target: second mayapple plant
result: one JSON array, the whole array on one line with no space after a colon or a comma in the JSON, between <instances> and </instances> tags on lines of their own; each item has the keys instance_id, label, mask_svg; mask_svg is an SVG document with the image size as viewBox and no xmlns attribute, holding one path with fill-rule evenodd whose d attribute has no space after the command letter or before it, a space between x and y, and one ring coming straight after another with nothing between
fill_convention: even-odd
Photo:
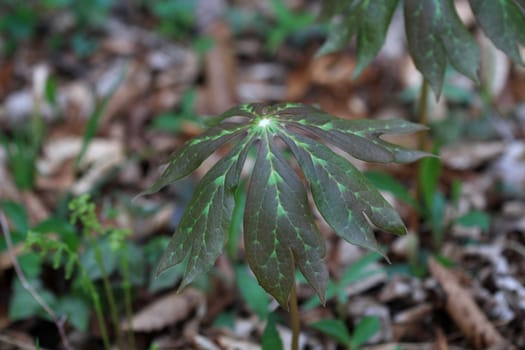
<instances>
[{"instance_id":1,"label":"second mayapple plant","mask_svg":"<svg viewBox=\"0 0 525 350\"><path fill-rule=\"evenodd\" d=\"M163 187L188 175L221 146L229 144L229 151L204 175L186 209L158 268L158 273L187 259L186 269L180 288L184 288L198 275L210 269L225 246L235 204L234 194L240 181L241 171L251 149L255 147L255 161L248 184L247 197L244 213L244 243L246 258L260 285L286 309L294 281L295 268L299 269L324 303L328 272L324 262L325 242L316 225L302 178L289 162L288 152L295 158L312 194L316 206L323 218L340 237L353 244L381 252L373 233L373 226L391 233L404 234L406 229L400 217L375 188L349 161L321 142L327 142L354 157L365 161L407 163L428 155L420 151L406 149L381 139L380 135L412 133L426 128L403 120L346 120L335 117L313 107L289 103L273 105L255 103L234 107L212 121L213 125L199 137L190 140L174 153L169 164L159 179L144 194L156 192Z\"/></svg>"}]
</instances>

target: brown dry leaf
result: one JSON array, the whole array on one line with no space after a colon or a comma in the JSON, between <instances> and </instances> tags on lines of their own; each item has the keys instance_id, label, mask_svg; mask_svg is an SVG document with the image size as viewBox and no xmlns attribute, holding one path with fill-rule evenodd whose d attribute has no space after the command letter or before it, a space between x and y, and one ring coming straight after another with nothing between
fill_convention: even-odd
<instances>
[{"instance_id":1,"label":"brown dry leaf","mask_svg":"<svg viewBox=\"0 0 525 350\"><path fill-rule=\"evenodd\" d=\"M392 320L396 323L411 323L413 324L422 322L426 318L431 315L434 308L432 304L425 302L402 311L396 314Z\"/></svg>"},{"instance_id":2,"label":"brown dry leaf","mask_svg":"<svg viewBox=\"0 0 525 350\"><path fill-rule=\"evenodd\" d=\"M221 336L218 338L218 342L222 348L222 349L227 350L235 350L239 349L248 350L259 350L262 348L258 345L244 340L239 340L231 337L225 336Z\"/></svg>"},{"instance_id":3,"label":"brown dry leaf","mask_svg":"<svg viewBox=\"0 0 525 350\"><path fill-rule=\"evenodd\" d=\"M85 172L83 176L70 186L73 194L77 195L88 192L94 185L98 181L116 166L124 162L125 158L124 153L124 148L120 140L110 139L93 139L88 146L85 154L80 166ZM80 152L82 145L82 141L80 137L64 137L52 140L46 143L44 147L44 158L38 160L37 166L40 173L46 176L64 176L64 171L74 173L73 163L69 162L70 166L68 169L64 169L64 163L76 157ZM57 184L69 186L68 180L72 175L63 177L65 182Z\"/></svg>"},{"instance_id":4,"label":"brown dry leaf","mask_svg":"<svg viewBox=\"0 0 525 350\"><path fill-rule=\"evenodd\" d=\"M164 328L188 317L193 310L206 306L206 301L205 296L200 290L189 288L180 293L173 292L161 298L144 308L136 314L131 321L131 329L136 332L149 332L158 331ZM127 323L123 323L120 327L124 330L129 329Z\"/></svg>"},{"instance_id":5,"label":"brown dry leaf","mask_svg":"<svg viewBox=\"0 0 525 350\"><path fill-rule=\"evenodd\" d=\"M477 349L486 349L490 347L502 344L506 344L508 349L512 348L505 340L489 321L474 301L470 293L460 285L455 275L440 265L432 258L429 261L429 268L432 275L441 285L447 297L445 306L448 313L461 330L465 336L472 344Z\"/></svg>"},{"instance_id":6,"label":"brown dry leaf","mask_svg":"<svg viewBox=\"0 0 525 350\"><path fill-rule=\"evenodd\" d=\"M101 98L110 94L112 89L117 85L117 88L111 97L104 112L102 120L102 125L106 125L119 113L130 107L130 101L135 101L141 96L150 88L151 80L151 76L150 72L145 65L137 61L127 63L117 59L99 78L97 82L97 94ZM119 82L123 73L125 74L121 81Z\"/></svg>"},{"instance_id":7,"label":"brown dry leaf","mask_svg":"<svg viewBox=\"0 0 525 350\"><path fill-rule=\"evenodd\" d=\"M34 345L36 340L27 333L16 330L7 330L0 333L0 349L5 350L33 350L37 349ZM47 350L42 347L38 347L38 349Z\"/></svg>"},{"instance_id":8,"label":"brown dry leaf","mask_svg":"<svg viewBox=\"0 0 525 350\"><path fill-rule=\"evenodd\" d=\"M29 191L22 191L21 194L21 201L23 206L25 207L28 214L30 224L34 225L46 219L50 216L50 212L48 208L44 204L39 196L33 192Z\"/></svg>"},{"instance_id":9,"label":"brown dry leaf","mask_svg":"<svg viewBox=\"0 0 525 350\"><path fill-rule=\"evenodd\" d=\"M193 340L193 342L198 349L209 350L224 350L218 347L213 341L208 338L201 335L196 335Z\"/></svg>"},{"instance_id":10,"label":"brown dry leaf","mask_svg":"<svg viewBox=\"0 0 525 350\"><path fill-rule=\"evenodd\" d=\"M493 159L504 152L506 148L506 143L499 141L495 141L491 142L472 142L455 144L443 147L441 151L440 157L443 163L452 169L461 170L473 169L492 159Z\"/></svg>"},{"instance_id":11,"label":"brown dry leaf","mask_svg":"<svg viewBox=\"0 0 525 350\"><path fill-rule=\"evenodd\" d=\"M480 41L481 57L481 66L480 73L482 81L486 82L487 86L489 89L491 96L496 97L501 95L507 84L511 67L509 59L504 52L496 48L490 39L479 30L477 37L479 43Z\"/></svg>"},{"instance_id":12,"label":"brown dry leaf","mask_svg":"<svg viewBox=\"0 0 525 350\"><path fill-rule=\"evenodd\" d=\"M331 86L335 88L344 86L348 87L352 86L356 86L363 82L363 78L367 74L363 74L356 79L352 79L352 75L355 68L355 61L347 55L335 53L324 55L312 61L310 66L312 82L318 84L326 86Z\"/></svg>"},{"instance_id":13,"label":"brown dry leaf","mask_svg":"<svg viewBox=\"0 0 525 350\"><path fill-rule=\"evenodd\" d=\"M264 101L280 100L286 94L286 89L282 81L282 77L286 74L285 69L282 64L276 63L259 62L246 67L239 68L237 79L237 97L241 102Z\"/></svg>"},{"instance_id":14,"label":"brown dry leaf","mask_svg":"<svg viewBox=\"0 0 525 350\"><path fill-rule=\"evenodd\" d=\"M366 346L361 349L365 350L395 350L400 348L404 350L435 350L435 343L388 343L390 344L385 344L373 346ZM454 346L449 346L447 350L470 350L462 347Z\"/></svg>"},{"instance_id":15,"label":"brown dry leaf","mask_svg":"<svg viewBox=\"0 0 525 350\"><path fill-rule=\"evenodd\" d=\"M441 327L437 327L436 330L435 335L436 333L435 346L435 350L448 350L448 342L446 338L445 334L442 328Z\"/></svg>"},{"instance_id":16,"label":"brown dry leaf","mask_svg":"<svg viewBox=\"0 0 525 350\"><path fill-rule=\"evenodd\" d=\"M11 175L7 168L6 164L0 160L0 177L1 181L0 192L0 198L4 199L9 199L17 201L20 199L20 194L14 183Z\"/></svg>"},{"instance_id":17,"label":"brown dry leaf","mask_svg":"<svg viewBox=\"0 0 525 350\"><path fill-rule=\"evenodd\" d=\"M14 81L12 80L13 74L13 64L11 60L3 60L0 65L0 100L2 100L9 89L9 85Z\"/></svg>"},{"instance_id":18,"label":"brown dry leaf","mask_svg":"<svg viewBox=\"0 0 525 350\"><path fill-rule=\"evenodd\" d=\"M208 105L207 103L208 113L213 115L221 113L231 107L236 101L236 88L235 73L236 63L231 31L228 25L224 22L216 21L207 28L207 32L214 40L214 47L210 49L205 58L206 89Z\"/></svg>"}]
</instances>

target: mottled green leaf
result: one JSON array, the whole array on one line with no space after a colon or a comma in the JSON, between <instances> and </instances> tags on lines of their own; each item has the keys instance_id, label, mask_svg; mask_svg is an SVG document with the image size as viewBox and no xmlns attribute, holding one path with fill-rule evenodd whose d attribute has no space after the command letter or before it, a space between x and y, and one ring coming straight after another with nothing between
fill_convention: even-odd
<instances>
[{"instance_id":1,"label":"mottled green leaf","mask_svg":"<svg viewBox=\"0 0 525 350\"><path fill-rule=\"evenodd\" d=\"M199 274L208 270L223 251L226 235L229 229L234 203L234 192L239 180L241 169L253 138L246 138L240 142L206 174L199 184L182 217L178 227L157 269L157 274L174 265L179 263L189 254L189 259L180 289L189 284Z\"/></svg>"},{"instance_id":2,"label":"mottled green leaf","mask_svg":"<svg viewBox=\"0 0 525 350\"><path fill-rule=\"evenodd\" d=\"M430 83L437 96L441 93L446 65L450 63L456 70L477 82L477 73L479 66L479 47L461 21L455 9L453 0L404 0L405 27L408 43L408 48L417 68Z\"/></svg>"},{"instance_id":3,"label":"mottled green leaf","mask_svg":"<svg viewBox=\"0 0 525 350\"><path fill-rule=\"evenodd\" d=\"M324 0L323 2L322 0L321 18L329 18L335 15L340 14L344 7L350 4L354 7L354 4L359 2L361 0Z\"/></svg>"},{"instance_id":4,"label":"mottled green leaf","mask_svg":"<svg viewBox=\"0 0 525 350\"><path fill-rule=\"evenodd\" d=\"M323 16L333 16L343 12L343 17L334 17L330 25L328 33L328 37L326 41L319 51L318 55L324 54L343 49L348 45L352 36L357 35L357 65L353 75L358 76L362 71L372 60L377 54L384 43L389 25L398 2L397 0L364 0L350 2L346 1L346 6L343 6L342 2L336 1L330 1L323 6Z\"/></svg>"},{"instance_id":5,"label":"mottled green leaf","mask_svg":"<svg viewBox=\"0 0 525 350\"><path fill-rule=\"evenodd\" d=\"M157 181L148 189L139 195L145 195L155 193L168 184L176 181L188 175L193 171L207 158L221 146L229 141L233 141L242 137L245 133L245 127L234 124L224 124L219 127L212 127L202 135L187 142L172 155L170 156L171 160L169 164Z\"/></svg>"},{"instance_id":6,"label":"mottled green leaf","mask_svg":"<svg viewBox=\"0 0 525 350\"><path fill-rule=\"evenodd\" d=\"M342 18L338 17L333 18L328 27L328 37L317 53L317 56L319 56L345 49L349 44L352 37L356 32L358 23L357 18L357 11L355 11Z\"/></svg>"},{"instance_id":7,"label":"mottled green leaf","mask_svg":"<svg viewBox=\"0 0 525 350\"><path fill-rule=\"evenodd\" d=\"M297 267L317 293L323 303L328 275L323 259L325 252L324 240L319 232L310 208L306 189L302 180L283 155L280 148L283 139L296 158L310 186L316 205L328 224L340 235L352 243L379 250L372 231L372 225L389 232L401 234L406 231L400 218L368 180L349 162L318 141L318 136L358 158L382 162L392 161L407 162L428 155L423 152L408 150L381 140L380 135L387 133L405 133L423 130L421 126L403 121L352 121L339 119L311 107L295 104L281 104L272 106L256 103L237 107L216 118L210 131L185 145L175 153L168 169L152 188L157 189L188 174L218 147L228 142L233 143L231 150L209 170L199 183L158 267L158 273L183 261L187 262L181 288L188 284L199 274L208 270L223 250L228 232L231 228L235 202L234 195L238 188L240 173L252 144L257 143L257 154L249 182L243 220L246 258L260 285L286 309Z\"/></svg>"},{"instance_id":8,"label":"mottled green leaf","mask_svg":"<svg viewBox=\"0 0 525 350\"><path fill-rule=\"evenodd\" d=\"M521 0L469 0L477 21L485 33L499 49L503 51L517 63L524 64L519 51L518 44L525 45L525 1Z\"/></svg>"},{"instance_id":9,"label":"mottled green leaf","mask_svg":"<svg viewBox=\"0 0 525 350\"><path fill-rule=\"evenodd\" d=\"M362 2L360 16L361 19L357 35L357 64L353 74L354 76L358 76L362 71L372 60L377 54L383 45L386 37L387 31L398 2L397 0L366 0Z\"/></svg>"},{"instance_id":10,"label":"mottled green leaf","mask_svg":"<svg viewBox=\"0 0 525 350\"><path fill-rule=\"evenodd\" d=\"M296 127L312 133L326 141L340 148L354 157L365 161L386 163L388 162L409 163L431 154L415 150L410 150L385 141L379 137L384 134L407 134L427 129L426 127L399 119L387 120L371 120L367 119L349 120L337 118L312 107L306 106L291 107L280 113L282 117L290 121L289 126Z\"/></svg>"},{"instance_id":11,"label":"mottled green leaf","mask_svg":"<svg viewBox=\"0 0 525 350\"><path fill-rule=\"evenodd\" d=\"M348 161L325 146L301 135L289 135L284 139L298 161L310 185L315 203L326 222L333 228L336 233L349 242L378 252L383 254L375 239L372 228L367 219L380 229L398 234L404 234L406 230L402 221L398 214L386 201L372 184Z\"/></svg>"},{"instance_id":12,"label":"mottled green leaf","mask_svg":"<svg viewBox=\"0 0 525 350\"><path fill-rule=\"evenodd\" d=\"M297 266L323 302L328 273L323 260L325 252L325 244L314 222L304 187L296 173L284 159L274 143L266 128L261 138L256 161L249 186L244 221L244 237L247 260L262 287L278 301L284 309L288 309L288 300L294 279L294 271Z\"/></svg>"}]
</instances>

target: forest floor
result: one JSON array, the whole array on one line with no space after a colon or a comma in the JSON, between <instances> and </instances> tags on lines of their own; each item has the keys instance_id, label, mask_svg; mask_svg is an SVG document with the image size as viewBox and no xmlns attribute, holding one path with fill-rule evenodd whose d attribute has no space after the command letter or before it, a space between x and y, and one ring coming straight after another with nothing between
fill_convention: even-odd
<instances>
[{"instance_id":1,"label":"forest floor","mask_svg":"<svg viewBox=\"0 0 525 350\"><path fill-rule=\"evenodd\" d=\"M171 153L186 141L205 131L204 120L240 103L289 101L315 105L340 118L404 119L419 123L417 112L422 80L407 53L401 12L395 14L386 43L376 60L356 78L351 77L356 65L353 45L347 51L316 57L327 27L315 23L316 1L297 0L291 1L182 1L172 9L166 2L105 1L83 8L5 3L0 38L6 52L0 58L0 206L2 224L10 224L0 243L0 349L64 349L56 324L60 324L73 349L104 349L101 327L78 269L66 280L66 263L77 258L101 295L107 325L112 321L94 246L100 247L119 313L120 332L110 325L109 340L118 349L118 334L122 332L121 348L131 349L130 333L137 349L272 349L268 342L279 335L285 350L290 348L289 314L260 289L247 267L241 242L219 259L211 271L177 294L183 270L176 267L156 279L154 270L197 183L218 157L214 155L191 176L152 195L132 199L154 182ZM400 237L377 231L377 237L391 262L339 239L317 214L319 226L327 242L326 262L330 272L329 299L322 307L311 288L299 278L297 290L301 323L300 344L303 349L343 349L348 337L365 349L525 349L525 69L514 65L475 30L482 44L483 64L481 87L450 69L439 101L430 93L427 109L428 132L389 138L392 142L437 153L440 159L405 165L383 165L354 162L375 183L404 220L410 234ZM89 192L102 228L128 229L130 233L115 252L104 235L87 238L80 226L69 223L68 203L74 198ZM45 256L24 244L30 231L67 243L72 251L52 261L56 247ZM46 312L21 285L19 267L32 288L54 312ZM322 320L335 320L324 332L311 325ZM130 309L126 309L126 283L130 282ZM380 321L367 330L363 318ZM274 5L286 3L291 10ZM4 240L8 231L12 244Z\"/></svg>"}]
</instances>

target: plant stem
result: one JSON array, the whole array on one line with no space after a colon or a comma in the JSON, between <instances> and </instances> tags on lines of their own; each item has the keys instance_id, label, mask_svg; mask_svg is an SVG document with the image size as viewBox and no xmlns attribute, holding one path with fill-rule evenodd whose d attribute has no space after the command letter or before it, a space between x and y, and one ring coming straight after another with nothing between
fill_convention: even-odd
<instances>
[{"instance_id":1,"label":"plant stem","mask_svg":"<svg viewBox=\"0 0 525 350\"><path fill-rule=\"evenodd\" d=\"M120 330L120 326L117 308L116 303L114 298L106 268L102 258L102 254L99 248L96 244L92 238L91 242L94 248L95 258L98 265L101 270L102 274L103 284L107 300L109 305L111 318L113 323L119 349L124 349L122 335Z\"/></svg>"},{"instance_id":2,"label":"plant stem","mask_svg":"<svg viewBox=\"0 0 525 350\"><path fill-rule=\"evenodd\" d=\"M428 81L424 77L423 79L420 94L418 108L418 122L424 126L428 126L427 101L428 101L429 87ZM426 149L426 139L427 141L426 133L419 133L419 149L423 150Z\"/></svg>"},{"instance_id":3,"label":"plant stem","mask_svg":"<svg viewBox=\"0 0 525 350\"><path fill-rule=\"evenodd\" d=\"M413 271L418 270L417 261L417 254L419 251L419 245L418 234L420 227L419 221L421 218L421 214L416 213L410 223L410 234L415 236L409 238L410 243L415 243L415 246L410 245L409 253L410 255L409 262ZM421 85L417 113L418 121L421 125L428 126L427 101L428 103L429 86L428 81L423 77ZM419 133L418 143L418 147L421 151L426 149L427 133ZM416 180L415 193L415 198L419 199L421 197L422 187L421 178L418 176Z\"/></svg>"},{"instance_id":4,"label":"plant stem","mask_svg":"<svg viewBox=\"0 0 525 350\"><path fill-rule=\"evenodd\" d=\"M291 350L299 350L299 341L300 325L300 321L298 308L298 304L295 281L292 286L290 297L290 313L291 321L292 335L292 339Z\"/></svg>"},{"instance_id":5,"label":"plant stem","mask_svg":"<svg viewBox=\"0 0 525 350\"><path fill-rule=\"evenodd\" d=\"M125 303L126 319L128 331L128 339L129 345L128 343L130 349L135 350L136 346L134 335L131 322L132 322L132 304L131 289L131 285L129 277L129 263L127 257L127 253L122 260L123 270L123 284Z\"/></svg>"},{"instance_id":6,"label":"plant stem","mask_svg":"<svg viewBox=\"0 0 525 350\"><path fill-rule=\"evenodd\" d=\"M107 326L103 315L100 301L100 297L94 286L89 278L86 273L84 277L85 281L89 287L91 296L93 300L94 307L102 338L105 350L111 350L111 345L109 340Z\"/></svg>"},{"instance_id":7,"label":"plant stem","mask_svg":"<svg viewBox=\"0 0 525 350\"><path fill-rule=\"evenodd\" d=\"M11 260L16 274L19 279L22 286L37 302L51 318L55 324L58 330L60 338L65 349L69 350L73 349L66 335L64 327L65 319L57 315L27 280L23 271L19 264L13 249L13 244L7 220L3 212L0 209L0 225L6 244L8 254Z\"/></svg>"}]
</instances>

